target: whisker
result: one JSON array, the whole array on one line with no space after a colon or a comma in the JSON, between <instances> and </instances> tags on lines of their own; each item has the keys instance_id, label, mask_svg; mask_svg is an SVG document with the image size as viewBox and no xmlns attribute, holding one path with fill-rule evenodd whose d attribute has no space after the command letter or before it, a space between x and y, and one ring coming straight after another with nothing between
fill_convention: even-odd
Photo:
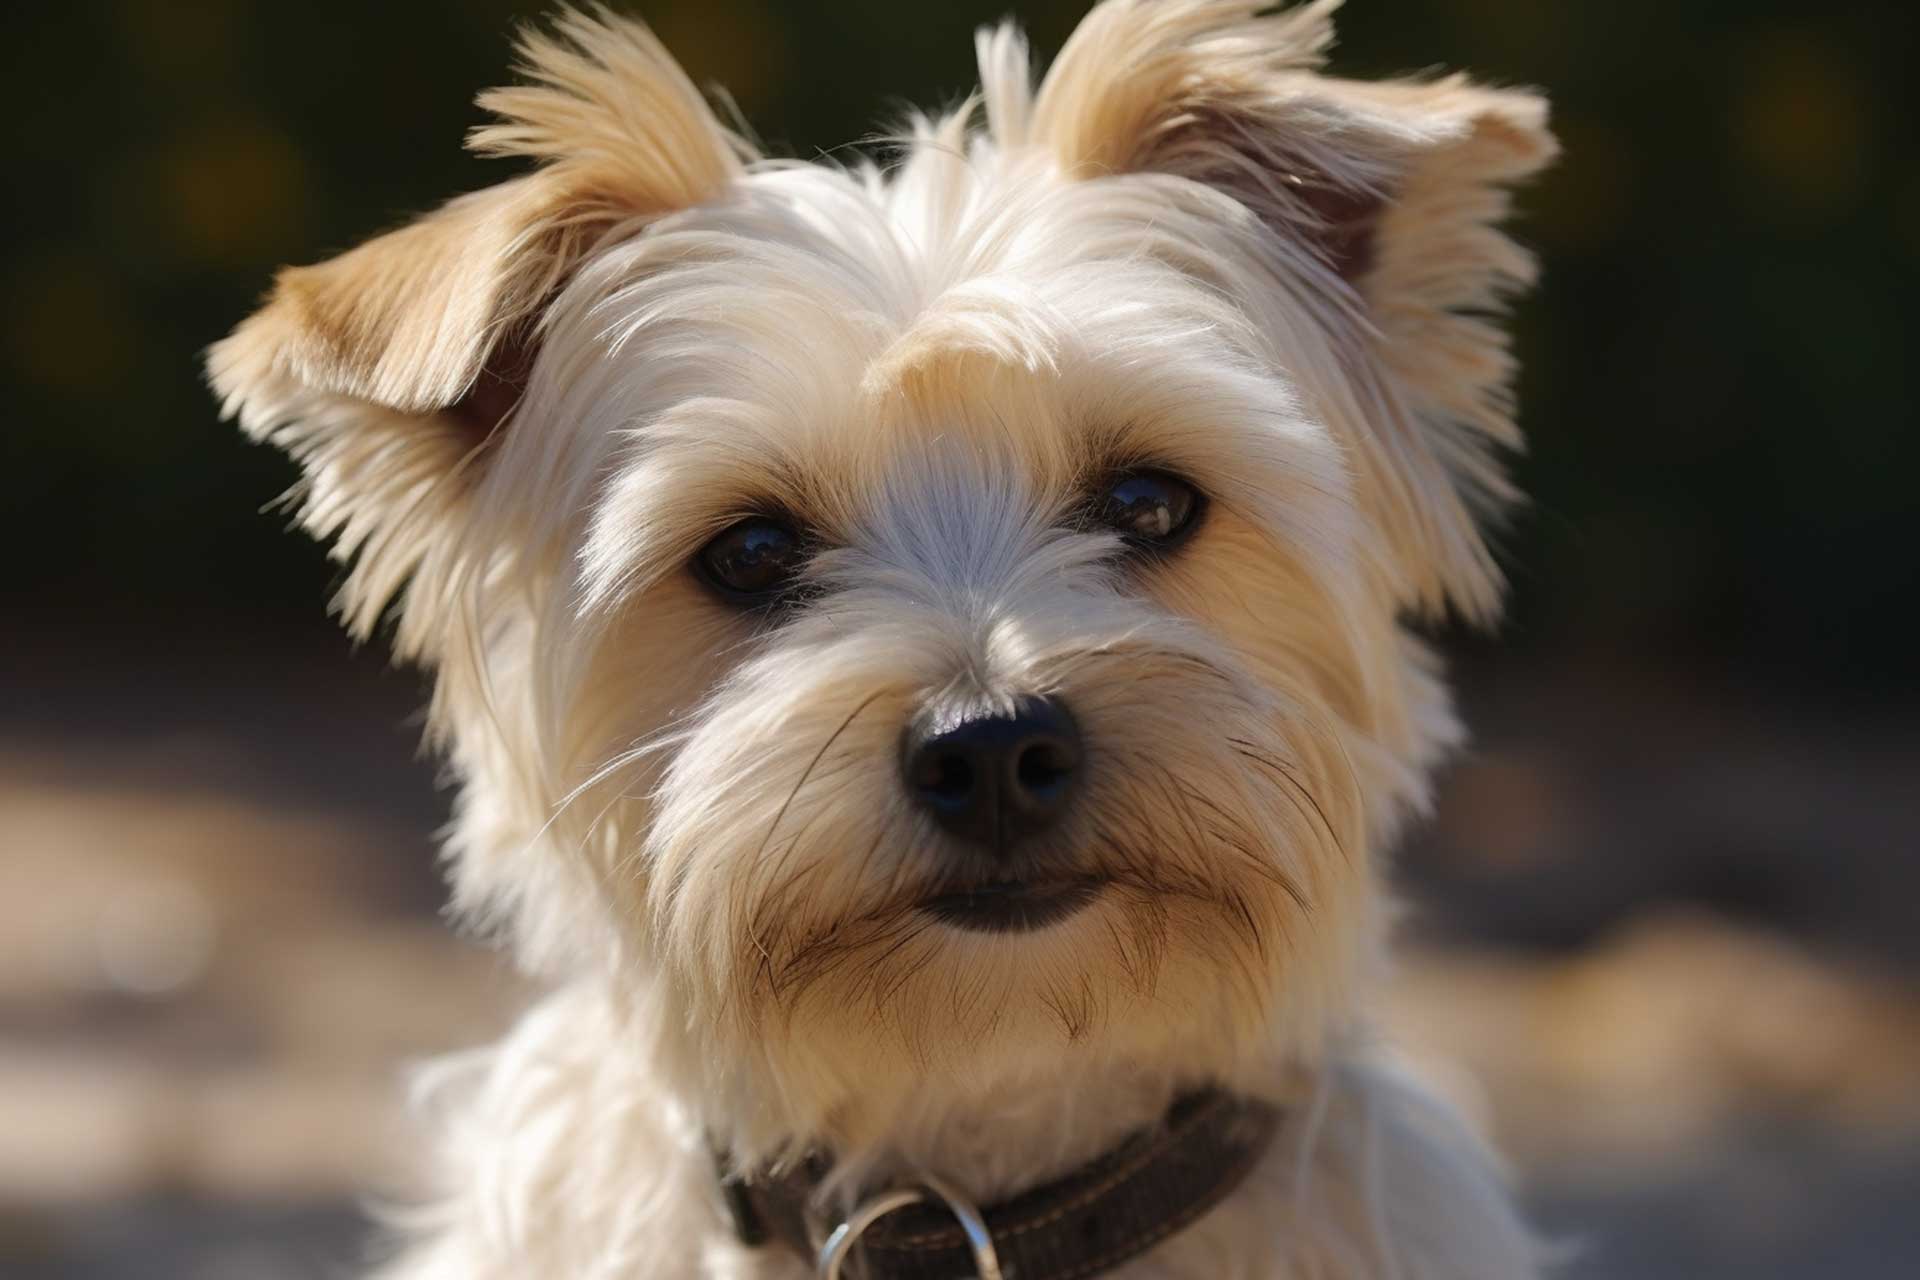
<instances>
[{"instance_id":1,"label":"whisker","mask_svg":"<svg viewBox=\"0 0 1920 1280\"><path fill-rule=\"evenodd\" d=\"M859 702L847 715L813 755L777 811L752 859L752 865L758 866L774 836L794 801L813 774L814 770L839 738L852 724L865 709L887 692L884 688L875 691ZM750 922L742 922L748 925L742 931L760 954L762 967L771 972L772 954Z\"/></svg>"},{"instance_id":2,"label":"whisker","mask_svg":"<svg viewBox=\"0 0 1920 1280\"><path fill-rule=\"evenodd\" d=\"M1312 791L1279 760L1241 739L1229 738L1229 742L1235 749L1236 753L1275 777L1286 785L1286 794L1304 819L1307 814L1299 809L1299 800L1311 807L1322 828L1344 859L1351 861L1351 857L1341 837Z\"/></svg>"},{"instance_id":3,"label":"whisker","mask_svg":"<svg viewBox=\"0 0 1920 1280\"><path fill-rule=\"evenodd\" d=\"M793 802L821 760L839 738L865 709L888 691L882 688L870 694L854 707L814 754L776 813L754 857L754 862L758 862Z\"/></svg>"}]
</instances>

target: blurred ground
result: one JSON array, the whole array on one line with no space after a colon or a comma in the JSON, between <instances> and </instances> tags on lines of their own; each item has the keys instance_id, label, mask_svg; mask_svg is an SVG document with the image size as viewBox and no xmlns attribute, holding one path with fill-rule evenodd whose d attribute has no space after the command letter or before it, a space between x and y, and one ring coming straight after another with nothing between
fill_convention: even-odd
<instances>
[{"instance_id":1,"label":"blurred ground","mask_svg":"<svg viewBox=\"0 0 1920 1280\"><path fill-rule=\"evenodd\" d=\"M127 636L8 640L19 659L0 681L0 1272L18 1280L295 1280L341 1275L365 1247L358 1198L396 1184L401 1061L486 1039L521 995L496 960L454 939L437 920L431 837L442 804L413 748L416 683L365 656L255 631L154 637L143 666L126 663ZM1452 776L1438 820L1407 857L1411 943L1392 1008L1400 1036L1491 1124L1525 1180L1542 1221L1578 1248L1572 1277L1906 1277L1920 1268L1920 957L1910 780L1920 775L1920 720L1893 706L1838 722L1738 706L1703 690L1562 669L1469 682L1480 747Z\"/></svg>"}]
</instances>

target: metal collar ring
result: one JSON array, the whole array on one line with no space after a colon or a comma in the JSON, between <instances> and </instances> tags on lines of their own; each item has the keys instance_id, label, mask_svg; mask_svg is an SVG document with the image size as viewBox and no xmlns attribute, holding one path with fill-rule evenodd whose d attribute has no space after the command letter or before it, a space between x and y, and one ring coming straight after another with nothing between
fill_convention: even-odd
<instances>
[{"instance_id":1,"label":"metal collar ring","mask_svg":"<svg viewBox=\"0 0 1920 1280\"><path fill-rule=\"evenodd\" d=\"M817 1256L818 1280L841 1280L843 1266L862 1235L879 1219L907 1206L939 1199L958 1222L967 1239L979 1280L1004 1280L997 1253L981 1212L972 1201L950 1184L929 1174L920 1176L921 1186L898 1188L879 1192L859 1204L827 1237Z\"/></svg>"}]
</instances>

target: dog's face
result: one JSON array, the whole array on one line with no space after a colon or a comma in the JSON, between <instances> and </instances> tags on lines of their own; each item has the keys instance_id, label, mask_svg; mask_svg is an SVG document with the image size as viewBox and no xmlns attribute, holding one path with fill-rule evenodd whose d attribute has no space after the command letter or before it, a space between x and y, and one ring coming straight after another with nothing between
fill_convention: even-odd
<instances>
[{"instance_id":1,"label":"dog's face","mask_svg":"<svg viewBox=\"0 0 1920 1280\"><path fill-rule=\"evenodd\" d=\"M1036 93L1012 31L982 37L983 112L922 124L891 171L764 163L725 133L648 34L618 20L571 17L525 47L534 85L491 94L481 148L535 157L542 166L322 266L285 274L267 306L212 354L214 380L252 433L284 442L306 465L304 521L352 562L342 604L362 631L403 585L398 647L437 669L435 722L464 786L452 849L461 905L507 928L532 962L634 976L701 1060L810 1124L936 1071L993 1079L1090 1054L1202 1075L1274 1045L1304 1053L1339 1020L1379 934L1378 849L1455 731L1432 667L1399 619L1447 603L1487 617L1499 592L1476 522L1508 497L1493 450L1511 442L1504 343L1486 314L1529 266L1494 228L1508 184L1549 157L1538 99L1447 82L1373 87L1318 75L1330 4L1259 18L1256 2L1112 0L1089 17Z\"/></svg>"}]
</instances>

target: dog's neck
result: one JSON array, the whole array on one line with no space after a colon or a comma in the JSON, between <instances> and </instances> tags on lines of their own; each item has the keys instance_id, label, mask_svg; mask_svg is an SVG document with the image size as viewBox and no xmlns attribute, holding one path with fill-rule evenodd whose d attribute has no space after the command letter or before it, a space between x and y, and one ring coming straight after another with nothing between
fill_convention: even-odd
<instances>
[{"instance_id":1,"label":"dog's neck","mask_svg":"<svg viewBox=\"0 0 1920 1280\"><path fill-rule=\"evenodd\" d=\"M669 1090L693 1129L704 1133L736 1171L751 1173L803 1155L826 1155L834 1165L828 1187L852 1195L930 1172L990 1203L1058 1179L1159 1123L1180 1095L1208 1085L1272 1095L1289 1088L1290 1072L1274 1057L1215 1070L1197 1070L1195 1063L1148 1064L1090 1052L989 1076L932 1067L911 1079L876 1079L809 1124L783 1102L779 1086L745 1074L722 1082L707 1059L677 1034L670 1000L641 999L627 1006L639 1023L629 1043L650 1048L649 1060L636 1064Z\"/></svg>"},{"instance_id":2,"label":"dog's neck","mask_svg":"<svg viewBox=\"0 0 1920 1280\"><path fill-rule=\"evenodd\" d=\"M926 1081L910 1102L892 1107L886 1116L863 1117L867 1132L859 1138L836 1143L835 1155L849 1184L871 1186L929 1171L987 1200L997 1200L1056 1179L1110 1151L1131 1135L1160 1121L1184 1083L1168 1073L1117 1063L1088 1063L960 1087L945 1081Z\"/></svg>"}]
</instances>

